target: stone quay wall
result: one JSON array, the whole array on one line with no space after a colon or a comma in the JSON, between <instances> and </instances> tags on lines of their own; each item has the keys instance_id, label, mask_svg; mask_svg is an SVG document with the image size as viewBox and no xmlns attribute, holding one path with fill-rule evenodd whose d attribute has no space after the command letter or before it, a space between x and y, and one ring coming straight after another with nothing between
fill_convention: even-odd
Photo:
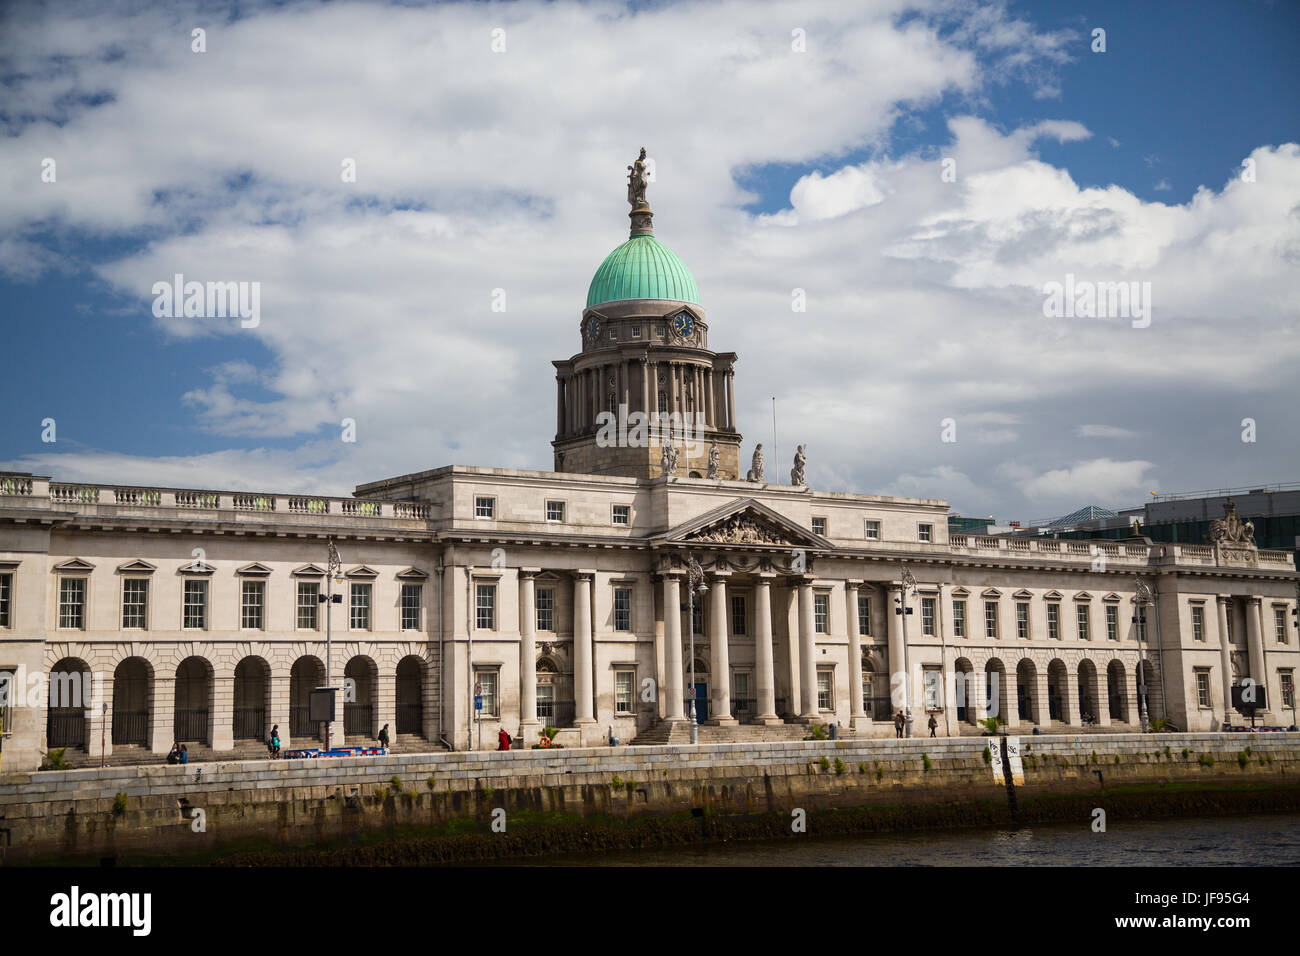
<instances>
[{"instance_id":1,"label":"stone quay wall","mask_svg":"<svg viewBox=\"0 0 1300 956\"><path fill-rule=\"evenodd\" d=\"M700 745L409 754L321 760L239 761L174 766L158 765L11 774L0 777L0 853L4 862L98 862L119 858L183 858L241 847L328 845L369 832L492 833L493 811L501 811L512 832L559 821L599 822L776 814L787 821L792 811L914 807L981 808L927 819L957 823L1004 822L1044 795L1089 797L1142 788L1176 792L1245 789L1300 792L1300 733L1240 734L1182 733L1019 737L1024 763L1024 784L1010 788L996 779L985 749L998 738L805 741Z\"/></svg>"}]
</instances>

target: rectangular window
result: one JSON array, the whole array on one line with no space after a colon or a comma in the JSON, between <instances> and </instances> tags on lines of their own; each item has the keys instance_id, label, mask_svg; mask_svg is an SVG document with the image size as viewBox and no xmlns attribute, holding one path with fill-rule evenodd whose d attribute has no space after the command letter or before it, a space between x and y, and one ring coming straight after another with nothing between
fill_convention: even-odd
<instances>
[{"instance_id":1,"label":"rectangular window","mask_svg":"<svg viewBox=\"0 0 1300 956\"><path fill-rule=\"evenodd\" d=\"M1274 607L1274 612L1275 630L1277 642L1284 644L1288 643L1287 637L1286 616L1285 608Z\"/></svg>"},{"instance_id":2,"label":"rectangular window","mask_svg":"<svg viewBox=\"0 0 1300 956\"><path fill-rule=\"evenodd\" d=\"M632 331L631 335L632 339L640 339L642 334L642 328L639 324L632 327Z\"/></svg>"},{"instance_id":3,"label":"rectangular window","mask_svg":"<svg viewBox=\"0 0 1300 956\"><path fill-rule=\"evenodd\" d=\"M871 600L869 596L860 594L858 598L858 608L859 630L861 635L866 636L871 636Z\"/></svg>"},{"instance_id":4,"label":"rectangular window","mask_svg":"<svg viewBox=\"0 0 1300 956\"><path fill-rule=\"evenodd\" d=\"M921 602L922 635L934 636L935 632L936 599L931 597L922 597Z\"/></svg>"},{"instance_id":5,"label":"rectangular window","mask_svg":"<svg viewBox=\"0 0 1300 956\"><path fill-rule=\"evenodd\" d=\"M372 583L352 582L350 588L350 628L356 630L371 630L371 613L373 588Z\"/></svg>"},{"instance_id":6,"label":"rectangular window","mask_svg":"<svg viewBox=\"0 0 1300 956\"><path fill-rule=\"evenodd\" d=\"M918 539L920 542L927 543L932 541L933 531L933 525L929 524L920 524L918 527Z\"/></svg>"},{"instance_id":7,"label":"rectangular window","mask_svg":"<svg viewBox=\"0 0 1300 956\"><path fill-rule=\"evenodd\" d=\"M1192 605L1191 610L1194 640L1200 642L1205 641L1204 615L1204 608L1199 605Z\"/></svg>"},{"instance_id":8,"label":"rectangular window","mask_svg":"<svg viewBox=\"0 0 1300 956\"><path fill-rule=\"evenodd\" d=\"M307 630L316 630L318 619L320 583L315 581L299 581L297 585L296 624L297 628Z\"/></svg>"},{"instance_id":9,"label":"rectangular window","mask_svg":"<svg viewBox=\"0 0 1300 956\"><path fill-rule=\"evenodd\" d=\"M877 520L864 520L864 526L865 536L866 540L879 540L880 536L880 522Z\"/></svg>"},{"instance_id":10,"label":"rectangular window","mask_svg":"<svg viewBox=\"0 0 1300 956\"><path fill-rule=\"evenodd\" d=\"M565 517L565 502L561 501L546 501L546 520L549 522L563 522Z\"/></svg>"},{"instance_id":11,"label":"rectangular window","mask_svg":"<svg viewBox=\"0 0 1300 956\"><path fill-rule=\"evenodd\" d=\"M985 609L986 637L990 639L997 639L998 635L998 605L996 601L985 601L984 611Z\"/></svg>"},{"instance_id":12,"label":"rectangular window","mask_svg":"<svg viewBox=\"0 0 1300 956\"><path fill-rule=\"evenodd\" d=\"M63 577L60 581L59 604L59 628L84 629L85 617L86 578Z\"/></svg>"},{"instance_id":13,"label":"rectangular window","mask_svg":"<svg viewBox=\"0 0 1300 956\"><path fill-rule=\"evenodd\" d=\"M817 695L818 709L824 711L833 710L833 671L829 669L817 669Z\"/></svg>"},{"instance_id":14,"label":"rectangular window","mask_svg":"<svg viewBox=\"0 0 1300 956\"><path fill-rule=\"evenodd\" d=\"M744 637L747 633L746 604L745 595L733 594L730 599L731 605L731 634Z\"/></svg>"},{"instance_id":15,"label":"rectangular window","mask_svg":"<svg viewBox=\"0 0 1300 956\"><path fill-rule=\"evenodd\" d=\"M1049 639L1056 640L1060 640L1061 636L1060 625L1060 604L1056 602L1048 602L1046 606L1048 634Z\"/></svg>"},{"instance_id":16,"label":"rectangular window","mask_svg":"<svg viewBox=\"0 0 1300 956\"><path fill-rule=\"evenodd\" d=\"M17 686L17 675L12 669L0 669L0 736L11 733L13 724L13 712L19 692Z\"/></svg>"},{"instance_id":17,"label":"rectangular window","mask_svg":"<svg viewBox=\"0 0 1300 956\"><path fill-rule=\"evenodd\" d=\"M241 580L241 628L262 630L264 622L264 610L265 582L261 580L246 580Z\"/></svg>"},{"instance_id":18,"label":"rectangular window","mask_svg":"<svg viewBox=\"0 0 1300 956\"><path fill-rule=\"evenodd\" d=\"M1105 611L1107 639L1113 641L1118 641L1118 609L1116 605L1111 604L1106 606Z\"/></svg>"},{"instance_id":19,"label":"rectangular window","mask_svg":"<svg viewBox=\"0 0 1300 956\"><path fill-rule=\"evenodd\" d=\"M494 668L475 668L475 679L481 693L482 701L482 709L478 712L481 717L494 717L498 715L498 671Z\"/></svg>"},{"instance_id":20,"label":"rectangular window","mask_svg":"<svg viewBox=\"0 0 1300 956\"><path fill-rule=\"evenodd\" d=\"M122 628L147 629L147 608L148 580L141 578L128 578L123 580Z\"/></svg>"},{"instance_id":21,"label":"rectangular window","mask_svg":"<svg viewBox=\"0 0 1300 956\"><path fill-rule=\"evenodd\" d=\"M957 637L966 637L966 600L955 600L953 603L953 617L954 635Z\"/></svg>"},{"instance_id":22,"label":"rectangular window","mask_svg":"<svg viewBox=\"0 0 1300 956\"><path fill-rule=\"evenodd\" d=\"M1145 642L1146 638L1146 606L1136 606L1133 618L1135 626L1135 636L1138 641Z\"/></svg>"},{"instance_id":23,"label":"rectangular window","mask_svg":"<svg viewBox=\"0 0 1300 956\"><path fill-rule=\"evenodd\" d=\"M1225 615L1227 638L1229 643L1235 643L1233 622L1234 620L1234 608L1230 603L1226 610L1226 617Z\"/></svg>"},{"instance_id":24,"label":"rectangular window","mask_svg":"<svg viewBox=\"0 0 1300 956\"><path fill-rule=\"evenodd\" d=\"M420 630L421 624L422 584L404 583L401 587L401 630Z\"/></svg>"},{"instance_id":25,"label":"rectangular window","mask_svg":"<svg viewBox=\"0 0 1300 956\"><path fill-rule=\"evenodd\" d=\"M697 634L704 634L704 606L698 594L692 606L692 626Z\"/></svg>"},{"instance_id":26,"label":"rectangular window","mask_svg":"<svg viewBox=\"0 0 1300 956\"><path fill-rule=\"evenodd\" d=\"M1211 697L1210 674L1208 670L1197 669L1195 675L1198 704L1201 708L1209 708L1212 706Z\"/></svg>"},{"instance_id":27,"label":"rectangular window","mask_svg":"<svg viewBox=\"0 0 1300 956\"><path fill-rule=\"evenodd\" d=\"M942 685L942 672L939 668L925 667L923 675L924 705L927 710L938 710L942 705L941 699Z\"/></svg>"},{"instance_id":28,"label":"rectangular window","mask_svg":"<svg viewBox=\"0 0 1300 956\"><path fill-rule=\"evenodd\" d=\"M1086 603L1078 603L1076 606L1076 613L1077 635L1080 640L1086 641L1090 640L1090 606Z\"/></svg>"},{"instance_id":29,"label":"rectangular window","mask_svg":"<svg viewBox=\"0 0 1300 956\"><path fill-rule=\"evenodd\" d=\"M612 523L615 525L630 525L630 505L616 505L612 505Z\"/></svg>"},{"instance_id":30,"label":"rectangular window","mask_svg":"<svg viewBox=\"0 0 1300 956\"><path fill-rule=\"evenodd\" d=\"M631 715L634 711L635 670L616 670L614 675L615 689L615 713L621 715Z\"/></svg>"},{"instance_id":31,"label":"rectangular window","mask_svg":"<svg viewBox=\"0 0 1300 956\"><path fill-rule=\"evenodd\" d=\"M631 631L632 593L631 588L615 588L614 593L614 630L619 631Z\"/></svg>"},{"instance_id":32,"label":"rectangular window","mask_svg":"<svg viewBox=\"0 0 1300 956\"><path fill-rule=\"evenodd\" d=\"M496 584L477 584L476 589L476 628L483 630L495 630L495 608Z\"/></svg>"},{"instance_id":33,"label":"rectangular window","mask_svg":"<svg viewBox=\"0 0 1300 956\"><path fill-rule=\"evenodd\" d=\"M495 499L488 496L475 496L475 518L494 518L495 504Z\"/></svg>"},{"instance_id":34,"label":"rectangular window","mask_svg":"<svg viewBox=\"0 0 1300 956\"><path fill-rule=\"evenodd\" d=\"M823 634L828 633L829 621L829 595L824 593L814 594L814 608L815 632Z\"/></svg>"},{"instance_id":35,"label":"rectangular window","mask_svg":"<svg viewBox=\"0 0 1300 956\"><path fill-rule=\"evenodd\" d=\"M206 625L206 613L208 589L208 581L204 579L196 579L188 578L184 580L183 599L183 627L189 629L204 629Z\"/></svg>"},{"instance_id":36,"label":"rectangular window","mask_svg":"<svg viewBox=\"0 0 1300 956\"><path fill-rule=\"evenodd\" d=\"M1295 700L1295 691L1293 678L1293 674L1290 670L1279 672L1281 688L1283 708L1294 710L1296 705Z\"/></svg>"},{"instance_id":37,"label":"rectangular window","mask_svg":"<svg viewBox=\"0 0 1300 956\"><path fill-rule=\"evenodd\" d=\"M870 719L874 719L872 707L873 706L872 691L872 675L864 671L861 685L863 713Z\"/></svg>"},{"instance_id":38,"label":"rectangular window","mask_svg":"<svg viewBox=\"0 0 1300 956\"><path fill-rule=\"evenodd\" d=\"M612 326L609 330L609 337L610 341L618 341L617 329Z\"/></svg>"},{"instance_id":39,"label":"rectangular window","mask_svg":"<svg viewBox=\"0 0 1300 956\"><path fill-rule=\"evenodd\" d=\"M812 531L816 534L824 536L826 534L827 520L825 517L812 517Z\"/></svg>"},{"instance_id":40,"label":"rectangular window","mask_svg":"<svg viewBox=\"0 0 1300 956\"><path fill-rule=\"evenodd\" d=\"M1029 606L1028 602L1016 602L1016 611L1017 637L1021 639L1030 639L1029 620Z\"/></svg>"},{"instance_id":41,"label":"rectangular window","mask_svg":"<svg viewBox=\"0 0 1300 956\"><path fill-rule=\"evenodd\" d=\"M537 616L536 627L538 631L554 632L554 612L555 592L553 587L537 587L536 592L536 610Z\"/></svg>"},{"instance_id":42,"label":"rectangular window","mask_svg":"<svg viewBox=\"0 0 1300 956\"><path fill-rule=\"evenodd\" d=\"M0 574L0 628L12 628L11 617L12 574Z\"/></svg>"}]
</instances>

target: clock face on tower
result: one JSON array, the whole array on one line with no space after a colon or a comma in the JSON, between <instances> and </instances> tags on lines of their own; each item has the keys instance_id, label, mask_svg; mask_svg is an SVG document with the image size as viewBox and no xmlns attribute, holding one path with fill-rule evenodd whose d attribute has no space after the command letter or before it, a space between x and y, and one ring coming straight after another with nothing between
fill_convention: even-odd
<instances>
[{"instance_id":1,"label":"clock face on tower","mask_svg":"<svg viewBox=\"0 0 1300 956\"><path fill-rule=\"evenodd\" d=\"M693 318L689 312L683 311L673 317L670 324L673 331L679 338L686 338L690 336L694 330L694 322Z\"/></svg>"},{"instance_id":2,"label":"clock face on tower","mask_svg":"<svg viewBox=\"0 0 1300 956\"><path fill-rule=\"evenodd\" d=\"M593 343L599 338L601 327L599 319L593 316L588 322L587 333L588 340Z\"/></svg>"}]
</instances>

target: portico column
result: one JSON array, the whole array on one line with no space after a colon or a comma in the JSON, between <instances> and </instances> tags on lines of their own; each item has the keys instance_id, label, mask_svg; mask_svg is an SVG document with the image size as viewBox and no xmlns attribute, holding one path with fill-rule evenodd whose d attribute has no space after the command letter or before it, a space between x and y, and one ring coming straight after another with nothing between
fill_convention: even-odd
<instances>
[{"instance_id":1,"label":"portico column","mask_svg":"<svg viewBox=\"0 0 1300 956\"><path fill-rule=\"evenodd\" d=\"M1265 689L1265 711L1273 711L1273 702L1267 688L1268 682L1261 616L1262 598L1257 595L1252 595L1248 598L1247 609L1247 636L1251 676L1257 685Z\"/></svg>"},{"instance_id":2,"label":"portico column","mask_svg":"<svg viewBox=\"0 0 1300 956\"><path fill-rule=\"evenodd\" d=\"M677 574L666 574L663 578L663 605L664 675L666 700L664 717L669 720L686 720L683 689L684 673L682 654L680 581Z\"/></svg>"},{"instance_id":3,"label":"portico column","mask_svg":"<svg viewBox=\"0 0 1300 956\"><path fill-rule=\"evenodd\" d=\"M905 674L906 669L902 630L902 616L896 613L902 593L902 585L890 584L887 589L886 611L889 673L888 677L892 708L896 711L903 708L908 701L904 699L902 680L910 681L910 675Z\"/></svg>"},{"instance_id":4,"label":"portico column","mask_svg":"<svg viewBox=\"0 0 1300 956\"><path fill-rule=\"evenodd\" d=\"M756 620L755 651L758 704L758 722L765 724L778 724L782 722L775 711L774 656L771 603L771 574L760 574L755 584Z\"/></svg>"},{"instance_id":5,"label":"portico column","mask_svg":"<svg viewBox=\"0 0 1300 956\"><path fill-rule=\"evenodd\" d=\"M726 572L714 573L709 596L709 637L711 648L711 670L712 674L711 689L711 703L709 724L720 725L734 725L738 723L732 714L730 692L730 675L727 620L726 585Z\"/></svg>"},{"instance_id":6,"label":"portico column","mask_svg":"<svg viewBox=\"0 0 1300 956\"><path fill-rule=\"evenodd\" d=\"M594 724L593 695L593 644L591 602L591 586L595 571L578 571L575 575L574 606L574 691L576 724Z\"/></svg>"},{"instance_id":7,"label":"portico column","mask_svg":"<svg viewBox=\"0 0 1300 956\"><path fill-rule=\"evenodd\" d=\"M1229 715L1233 709L1232 694L1232 680L1231 647L1228 637L1228 612L1231 599L1230 595L1217 595L1217 619L1220 648L1220 654L1224 707L1224 719L1226 724Z\"/></svg>"},{"instance_id":8,"label":"portico column","mask_svg":"<svg viewBox=\"0 0 1300 956\"><path fill-rule=\"evenodd\" d=\"M810 722L820 717L817 702L817 679L815 653L814 615L812 586L810 580L799 580L798 587L799 640L800 646L800 668L802 683L802 707L801 720Z\"/></svg>"},{"instance_id":9,"label":"portico column","mask_svg":"<svg viewBox=\"0 0 1300 956\"><path fill-rule=\"evenodd\" d=\"M534 739L539 725L536 707L536 626L535 577L540 569L526 568L520 570L520 642L519 651L520 695L520 723L519 736L528 741Z\"/></svg>"},{"instance_id":10,"label":"portico column","mask_svg":"<svg viewBox=\"0 0 1300 956\"><path fill-rule=\"evenodd\" d=\"M862 698L861 640L858 604L860 581L847 581L846 586L846 616L849 641L849 668L851 729L855 730L866 721Z\"/></svg>"}]
</instances>

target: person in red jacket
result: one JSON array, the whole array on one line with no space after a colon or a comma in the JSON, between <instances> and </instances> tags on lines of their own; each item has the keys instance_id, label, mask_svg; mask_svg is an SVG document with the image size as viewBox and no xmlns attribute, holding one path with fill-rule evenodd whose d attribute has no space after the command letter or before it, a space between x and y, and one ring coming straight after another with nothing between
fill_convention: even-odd
<instances>
[{"instance_id":1,"label":"person in red jacket","mask_svg":"<svg viewBox=\"0 0 1300 956\"><path fill-rule=\"evenodd\" d=\"M504 728L500 728L498 735L498 750L505 751L510 750L510 736Z\"/></svg>"}]
</instances>

